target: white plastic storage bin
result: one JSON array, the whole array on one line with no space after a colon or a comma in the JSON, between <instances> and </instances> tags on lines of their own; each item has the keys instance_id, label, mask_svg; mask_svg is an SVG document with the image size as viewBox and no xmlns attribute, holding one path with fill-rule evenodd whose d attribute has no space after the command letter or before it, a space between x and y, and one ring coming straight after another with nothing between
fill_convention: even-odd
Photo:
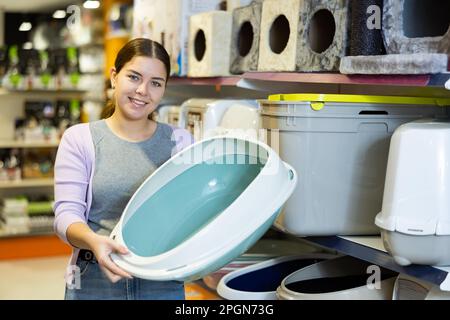
<instances>
[{"instance_id":1,"label":"white plastic storage bin","mask_svg":"<svg viewBox=\"0 0 450 320\"><path fill-rule=\"evenodd\" d=\"M435 106L449 102L444 100L397 97L349 95L299 94L269 96L269 100L260 101L262 116L262 127L269 130L269 143L275 150L279 149L280 157L294 166L300 178L296 189L286 204L284 211L274 224L283 231L301 236L324 235L356 235L379 234L379 230L374 222L375 216L381 209L386 168L390 138L395 129L402 124L419 118L437 116L446 117L446 109ZM271 131L279 131L279 136L275 134Z\"/></svg>"},{"instance_id":2,"label":"white plastic storage bin","mask_svg":"<svg viewBox=\"0 0 450 320\"><path fill-rule=\"evenodd\" d=\"M217 112L208 112L208 103L215 101L214 99L196 98L192 98L183 102L181 106L180 112L180 116L178 126L187 130L194 136L195 141L199 141L203 135L203 124L207 116L208 122L215 126L220 122L220 119L224 111L221 112L220 118L217 117Z\"/></svg>"},{"instance_id":3,"label":"white plastic storage bin","mask_svg":"<svg viewBox=\"0 0 450 320\"><path fill-rule=\"evenodd\" d=\"M220 99L216 100L210 99L197 99L193 98L186 101L181 105L179 127L184 128L190 131L196 141L213 136L227 134L230 130L240 128L244 129L255 128L259 128L260 123L259 121L258 106L256 100L236 100Z\"/></svg>"},{"instance_id":4,"label":"white plastic storage bin","mask_svg":"<svg viewBox=\"0 0 450 320\"><path fill-rule=\"evenodd\" d=\"M450 121L421 120L402 125L395 132L391 141L382 208L375 221L382 230L383 242L386 249L399 265L408 265L412 263L436 265L450 265L450 173L449 169L450 159Z\"/></svg>"},{"instance_id":5,"label":"white plastic storage bin","mask_svg":"<svg viewBox=\"0 0 450 320\"><path fill-rule=\"evenodd\" d=\"M272 300L277 299L276 291L282 280L291 273L297 270L324 260L334 258L334 255L317 253L315 254L306 254L302 255L278 257L237 270L227 274L221 279L217 287L217 291L220 296L228 300Z\"/></svg>"},{"instance_id":6,"label":"white plastic storage bin","mask_svg":"<svg viewBox=\"0 0 450 320\"><path fill-rule=\"evenodd\" d=\"M392 300L393 286L397 276L395 272L372 265L370 263L347 256L345 256L320 262L296 271L285 278L281 283L277 290L277 297L282 300Z\"/></svg>"},{"instance_id":7,"label":"white plastic storage bin","mask_svg":"<svg viewBox=\"0 0 450 320\"><path fill-rule=\"evenodd\" d=\"M180 110L182 108L178 105L163 105L158 108L155 115L155 120L161 122L169 124L176 126L178 126Z\"/></svg>"}]
</instances>

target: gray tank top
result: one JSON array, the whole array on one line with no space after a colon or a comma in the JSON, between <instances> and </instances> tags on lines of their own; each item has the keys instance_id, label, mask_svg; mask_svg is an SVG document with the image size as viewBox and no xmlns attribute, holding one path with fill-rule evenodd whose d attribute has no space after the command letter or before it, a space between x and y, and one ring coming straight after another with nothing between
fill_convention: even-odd
<instances>
[{"instance_id":1,"label":"gray tank top","mask_svg":"<svg viewBox=\"0 0 450 320\"><path fill-rule=\"evenodd\" d=\"M158 122L156 131L151 138L140 142L130 142L122 139L114 134L109 128L104 119L90 123L90 127L95 149L95 169L92 182L93 198L88 220L89 227L95 232L102 235L109 235L119 220L124 209L129 200L137 189L148 176L171 157L172 151L177 142L171 140L173 129L169 125Z\"/></svg>"}]
</instances>

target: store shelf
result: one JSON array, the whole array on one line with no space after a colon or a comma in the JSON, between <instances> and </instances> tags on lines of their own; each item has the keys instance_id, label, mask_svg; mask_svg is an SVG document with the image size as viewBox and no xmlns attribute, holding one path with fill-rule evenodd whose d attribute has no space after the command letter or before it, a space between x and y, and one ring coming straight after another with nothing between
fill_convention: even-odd
<instances>
[{"instance_id":1,"label":"store shelf","mask_svg":"<svg viewBox=\"0 0 450 320\"><path fill-rule=\"evenodd\" d=\"M13 259L33 258L38 257L43 257L63 255L69 255L71 252L71 248L60 240L54 233L45 233L47 234L31 235L33 234L18 235L0 238L0 260Z\"/></svg>"},{"instance_id":2,"label":"store shelf","mask_svg":"<svg viewBox=\"0 0 450 320\"><path fill-rule=\"evenodd\" d=\"M243 74L242 79L251 80L282 82L318 83L325 84L344 84L367 85L380 85L407 86L422 87L427 86L444 87L446 81L450 80L450 73L430 75L346 75L338 73L295 73L273 72L251 72Z\"/></svg>"},{"instance_id":3,"label":"store shelf","mask_svg":"<svg viewBox=\"0 0 450 320\"><path fill-rule=\"evenodd\" d=\"M17 233L6 233L4 230L0 229L0 239L8 239L26 237L43 236L47 236L54 235L56 234L52 231L42 232L37 232Z\"/></svg>"},{"instance_id":4,"label":"store shelf","mask_svg":"<svg viewBox=\"0 0 450 320\"><path fill-rule=\"evenodd\" d=\"M20 188L39 187L49 187L53 186L54 182L54 178L43 178L41 179L24 179L16 181L0 181L0 189Z\"/></svg>"},{"instance_id":5,"label":"store shelf","mask_svg":"<svg viewBox=\"0 0 450 320\"><path fill-rule=\"evenodd\" d=\"M284 82L312 84L342 84L365 85L407 86L414 87L437 87L444 88L445 84L450 78L450 73L427 75L346 75L338 73L305 73L283 72L248 72L241 75L222 77L188 78L190 77L170 77L169 84L175 85L221 85L240 86L246 81Z\"/></svg>"},{"instance_id":6,"label":"store shelf","mask_svg":"<svg viewBox=\"0 0 450 320\"><path fill-rule=\"evenodd\" d=\"M269 94L280 93L308 92L313 93L385 95L394 96L410 96L444 98L450 98L450 90L445 90L445 83L450 81L450 73L430 75L346 75L338 73L305 73L283 72L248 72L243 74L223 77L205 77L201 78L179 77L171 77L168 83L168 94L176 97L167 103L179 103L194 96L206 98L225 97L265 99Z\"/></svg>"},{"instance_id":7,"label":"store shelf","mask_svg":"<svg viewBox=\"0 0 450 320\"><path fill-rule=\"evenodd\" d=\"M46 90L42 89L42 90L35 89L29 90L9 89L2 87L0 87L0 96L3 95L34 94L44 94L49 95L47 94L66 95L73 95L80 96L86 93L86 91L84 90L74 89Z\"/></svg>"},{"instance_id":8,"label":"store shelf","mask_svg":"<svg viewBox=\"0 0 450 320\"><path fill-rule=\"evenodd\" d=\"M225 86L236 86L242 78L241 76L230 76L228 77L204 77L200 78L178 77L171 77L169 80L168 85L183 85L204 86L218 86L216 85Z\"/></svg>"},{"instance_id":9,"label":"store shelf","mask_svg":"<svg viewBox=\"0 0 450 320\"><path fill-rule=\"evenodd\" d=\"M309 237L301 238L307 241L326 248L335 250L341 253L355 257L400 273L402 273L440 286L441 290L450 291L450 276L449 278L450 267L438 267L422 265L399 266L394 260L384 249L380 236L353 237L331 236L325 236L323 237Z\"/></svg>"},{"instance_id":10,"label":"store shelf","mask_svg":"<svg viewBox=\"0 0 450 320\"><path fill-rule=\"evenodd\" d=\"M59 143L59 141L30 141L8 140L0 140L0 148L53 148L58 147Z\"/></svg>"}]
</instances>

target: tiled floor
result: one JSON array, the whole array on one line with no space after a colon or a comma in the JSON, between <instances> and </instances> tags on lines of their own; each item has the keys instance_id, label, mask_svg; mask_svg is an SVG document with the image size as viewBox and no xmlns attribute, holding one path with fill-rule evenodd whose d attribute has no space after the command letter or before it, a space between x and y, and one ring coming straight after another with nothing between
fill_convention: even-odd
<instances>
[{"instance_id":1,"label":"tiled floor","mask_svg":"<svg viewBox=\"0 0 450 320\"><path fill-rule=\"evenodd\" d=\"M59 300L64 298L64 272L69 258L65 256L30 259L6 260L0 261L0 300L34 300L38 299L53 300Z\"/></svg>"},{"instance_id":2,"label":"tiled floor","mask_svg":"<svg viewBox=\"0 0 450 320\"><path fill-rule=\"evenodd\" d=\"M0 261L0 300L57 300L64 299L64 273L69 257L62 256L57 257L29 259L7 260ZM206 289L206 287L200 283L186 284L186 299L191 300L214 300L219 298L216 294Z\"/></svg>"}]
</instances>

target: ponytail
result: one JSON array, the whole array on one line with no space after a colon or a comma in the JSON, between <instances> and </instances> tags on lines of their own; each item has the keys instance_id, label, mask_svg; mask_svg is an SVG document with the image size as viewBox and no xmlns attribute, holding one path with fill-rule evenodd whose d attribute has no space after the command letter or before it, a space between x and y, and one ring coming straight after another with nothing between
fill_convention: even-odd
<instances>
[{"instance_id":1,"label":"ponytail","mask_svg":"<svg viewBox=\"0 0 450 320\"><path fill-rule=\"evenodd\" d=\"M115 105L113 101L109 99L106 105L101 112L100 117L102 118L100 119L105 119L111 117L113 114L115 110Z\"/></svg>"}]
</instances>

